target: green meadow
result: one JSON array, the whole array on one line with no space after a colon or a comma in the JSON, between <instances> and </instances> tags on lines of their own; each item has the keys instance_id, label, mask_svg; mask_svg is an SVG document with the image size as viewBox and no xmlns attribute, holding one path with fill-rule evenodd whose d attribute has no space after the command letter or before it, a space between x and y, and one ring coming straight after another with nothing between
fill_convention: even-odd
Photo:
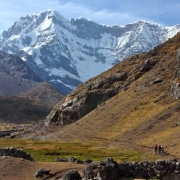
<instances>
[{"instance_id":1,"label":"green meadow","mask_svg":"<svg viewBox=\"0 0 180 180\"><path fill-rule=\"evenodd\" d=\"M65 143L54 141L46 141L32 140L16 139L12 139L0 138L0 148L9 147L14 147L18 149L21 149L26 152L30 153L30 154L35 161L44 162L54 162L57 157L66 158L70 156L73 157L77 158L81 160L90 159L94 161L97 161L102 160L107 157L111 157L118 162L125 161L134 161L151 160L149 159L154 160L153 156L149 154L144 154L140 152L137 152L133 150L124 149L124 150L116 148L106 148L95 143L89 142L91 143L74 143L76 142L69 143Z\"/></svg>"}]
</instances>

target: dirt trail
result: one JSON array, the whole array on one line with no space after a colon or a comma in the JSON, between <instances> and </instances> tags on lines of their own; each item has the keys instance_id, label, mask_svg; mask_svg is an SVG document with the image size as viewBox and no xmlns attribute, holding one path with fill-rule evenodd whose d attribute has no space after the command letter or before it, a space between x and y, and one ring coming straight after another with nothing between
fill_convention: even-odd
<instances>
[{"instance_id":1,"label":"dirt trail","mask_svg":"<svg viewBox=\"0 0 180 180\"><path fill-rule=\"evenodd\" d=\"M49 169L51 170L49 175L42 177L41 180L55 180L55 179L63 177L68 171L74 169L79 171L80 174L86 165L82 164L77 164L70 162L34 162L26 160L22 160L18 158L12 157L8 157L4 158L0 156L0 179L3 180L36 180L38 179L34 177L35 172L39 169L42 168Z\"/></svg>"}]
</instances>

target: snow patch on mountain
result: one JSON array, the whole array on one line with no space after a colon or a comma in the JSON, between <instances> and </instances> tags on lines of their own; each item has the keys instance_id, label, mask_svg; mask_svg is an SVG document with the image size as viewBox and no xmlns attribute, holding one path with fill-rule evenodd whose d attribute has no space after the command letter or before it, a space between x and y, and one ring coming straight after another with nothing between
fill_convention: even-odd
<instances>
[{"instance_id":1,"label":"snow patch on mountain","mask_svg":"<svg viewBox=\"0 0 180 180\"><path fill-rule=\"evenodd\" d=\"M30 15L21 18L12 26L6 31L4 31L0 37L0 49L4 51L20 55L22 58L31 69L45 81L49 82L63 94L67 94L74 88L81 83L105 71L124 59L138 53L146 52L175 35L180 29L180 25L169 27L161 26L157 24L141 21L129 24L125 26L116 25L112 26L99 24L83 18L68 20L56 11L50 11L52 10Z\"/></svg>"}]
</instances>

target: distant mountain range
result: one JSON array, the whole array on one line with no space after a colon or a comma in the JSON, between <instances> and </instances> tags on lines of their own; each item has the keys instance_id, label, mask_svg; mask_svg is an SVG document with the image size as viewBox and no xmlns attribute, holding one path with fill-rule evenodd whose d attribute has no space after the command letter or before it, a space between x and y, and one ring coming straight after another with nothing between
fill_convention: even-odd
<instances>
[{"instance_id":1,"label":"distant mountain range","mask_svg":"<svg viewBox=\"0 0 180 180\"><path fill-rule=\"evenodd\" d=\"M84 18L68 20L55 11L47 11L36 14L28 15L19 19L6 31L4 31L0 37L0 49L7 53L19 55L27 65L36 75L32 76L37 79L39 77L39 81L46 81L63 94L67 94L80 84L112 67L119 62L126 58L139 53L146 52L177 34L180 29L180 25L169 27L162 26L157 24L139 21L125 26L120 26L116 25L112 26L103 25L84 19ZM17 86L19 82L14 81Z\"/></svg>"},{"instance_id":2,"label":"distant mountain range","mask_svg":"<svg viewBox=\"0 0 180 180\"><path fill-rule=\"evenodd\" d=\"M28 90L42 83L42 81L39 77L39 76L35 74L33 70L31 70L21 58L16 55L10 54L0 51L0 95L5 96L13 96L19 94Z\"/></svg>"},{"instance_id":3,"label":"distant mountain range","mask_svg":"<svg viewBox=\"0 0 180 180\"><path fill-rule=\"evenodd\" d=\"M23 123L30 123L44 119L52 109L63 97L59 92L52 88L52 86L47 83L42 81L26 64L21 58L16 55L8 54L4 52L0 51L0 121L6 122Z\"/></svg>"},{"instance_id":4,"label":"distant mountain range","mask_svg":"<svg viewBox=\"0 0 180 180\"><path fill-rule=\"evenodd\" d=\"M26 124L37 122L44 119L49 113L53 108L63 97L60 93L55 90L47 83L39 83L39 84L24 92L18 95L9 97L10 96L1 96L0 94L0 122L12 122L17 124L22 123L28 123ZM20 87L23 83L23 81L21 85L20 83Z\"/></svg>"}]
</instances>

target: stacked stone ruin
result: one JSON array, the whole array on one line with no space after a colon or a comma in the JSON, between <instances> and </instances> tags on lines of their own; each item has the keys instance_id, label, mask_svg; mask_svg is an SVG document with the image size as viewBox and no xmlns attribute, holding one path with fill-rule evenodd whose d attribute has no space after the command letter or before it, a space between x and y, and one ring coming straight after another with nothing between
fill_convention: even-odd
<instances>
[{"instance_id":1,"label":"stacked stone ruin","mask_svg":"<svg viewBox=\"0 0 180 180\"><path fill-rule=\"evenodd\" d=\"M1 148L0 151L0 156L10 156L14 157L21 158L32 161L34 161L30 154L25 152L26 151L20 150L22 149L17 149L13 147L8 147L4 148Z\"/></svg>"},{"instance_id":2,"label":"stacked stone ruin","mask_svg":"<svg viewBox=\"0 0 180 180\"><path fill-rule=\"evenodd\" d=\"M98 162L93 162L88 165L83 169L82 174L82 179L85 180L95 179L98 180L102 179L111 180L117 180L121 178L138 178L147 179L156 178L160 179L168 177L170 175L175 179L180 179L180 162L179 162L175 159L167 161L163 160L158 160L154 162L150 162L146 161L142 162L134 162L128 163L124 162L119 164L111 158L107 157L104 161Z\"/></svg>"},{"instance_id":3,"label":"stacked stone ruin","mask_svg":"<svg viewBox=\"0 0 180 180\"><path fill-rule=\"evenodd\" d=\"M177 159L168 160L168 161L163 160L159 160L152 162L147 161L139 162L134 162L128 163L126 162L118 163L108 156L104 161L92 162L94 161L88 161L89 163L86 161L83 163L88 165L83 169L81 179L84 180L119 180L124 178L131 179L150 179L177 180L175 179L180 180L180 161L179 163ZM75 171L69 171L64 178L64 180L79 180L79 178L74 178L80 176L79 172L74 170ZM57 158L56 162L62 161L61 162L67 161L65 162L72 160L72 162L77 163L75 158L71 157L71 158L65 160L61 160L61 158Z\"/></svg>"},{"instance_id":4,"label":"stacked stone ruin","mask_svg":"<svg viewBox=\"0 0 180 180\"><path fill-rule=\"evenodd\" d=\"M107 157L104 161L96 162L92 162L85 167L82 172L82 176L80 179L80 175L78 171L69 171L64 178L64 180L80 180L78 179L87 180L120 180L121 178L130 179L153 179L168 180L172 179L175 180L179 180L180 178L180 162L179 162L175 159L167 161L163 160L158 160L154 162L150 162L146 161L142 162L133 162L129 163L125 162L121 163L118 163L111 158ZM79 177L77 178L74 177Z\"/></svg>"}]
</instances>

